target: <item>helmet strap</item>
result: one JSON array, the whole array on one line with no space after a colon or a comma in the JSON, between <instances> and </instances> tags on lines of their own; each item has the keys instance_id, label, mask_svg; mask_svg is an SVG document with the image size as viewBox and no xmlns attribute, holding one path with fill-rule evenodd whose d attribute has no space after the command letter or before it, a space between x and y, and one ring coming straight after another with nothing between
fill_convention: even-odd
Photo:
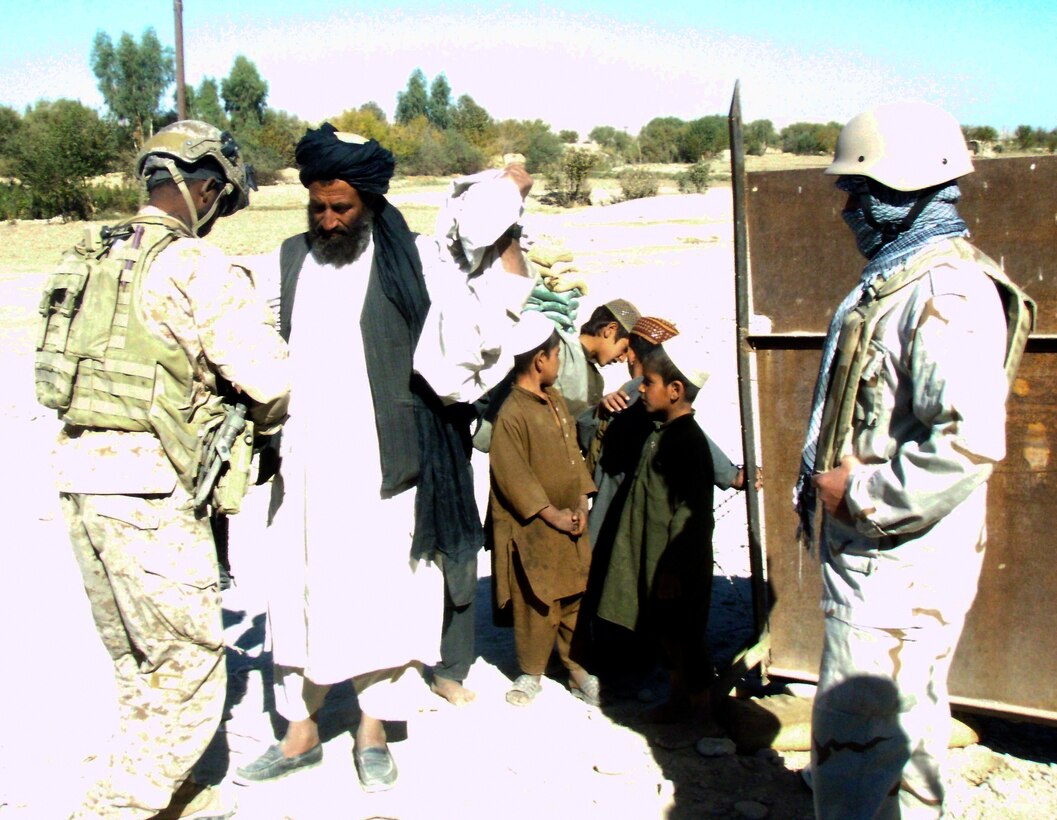
<instances>
[{"instance_id":1,"label":"helmet strap","mask_svg":"<svg viewBox=\"0 0 1057 820\"><path fill-rule=\"evenodd\" d=\"M191 229L194 236L199 236L199 230L213 219L222 201L234 191L234 185L228 181L215 199L210 207L204 215L199 216L188 186L186 180L174 161L168 158L163 158L163 163L180 191L188 210L188 217L191 223Z\"/></svg>"},{"instance_id":2,"label":"helmet strap","mask_svg":"<svg viewBox=\"0 0 1057 820\"><path fill-rule=\"evenodd\" d=\"M205 214L196 222L194 230L197 236L199 228L207 224L213 219L221 204L225 200L228 195L234 191L234 186L229 182L227 182Z\"/></svg>"}]
</instances>

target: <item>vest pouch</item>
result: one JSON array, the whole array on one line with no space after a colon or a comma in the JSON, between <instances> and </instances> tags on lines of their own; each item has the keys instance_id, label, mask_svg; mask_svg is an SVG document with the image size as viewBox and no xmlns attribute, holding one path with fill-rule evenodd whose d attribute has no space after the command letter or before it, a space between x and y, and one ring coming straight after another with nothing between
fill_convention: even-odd
<instances>
[{"instance_id":1,"label":"vest pouch","mask_svg":"<svg viewBox=\"0 0 1057 820\"><path fill-rule=\"evenodd\" d=\"M108 258L92 265L89 280L83 294L82 303L73 320L66 349L69 355L79 359L104 360L111 337L111 330L117 306L121 272L120 266L115 260ZM125 294L124 299L130 298Z\"/></svg>"},{"instance_id":2,"label":"vest pouch","mask_svg":"<svg viewBox=\"0 0 1057 820\"><path fill-rule=\"evenodd\" d=\"M866 317L861 306L847 312L839 335L828 388L828 395L822 417L814 467L816 473L825 472L839 465L846 443L842 433L853 410L845 399L846 386L850 383L858 385L861 369L861 360L857 361L857 355ZM839 401L831 400L835 395Z\"/></svg>"},{"instance_id":3,"label":"vest pouch","mask_svg":"<svg viewBox=\"0 0 1057 820\"><path fill-rule=\"evenodd\" d=\"M38 330L35 357L35 388L38 402L51 409L64 410L70 405L78 358L67 355L67 348L73 322L78 312L89 276L89 268L85 260L72 253L65 257L59 270L49 276L39 307L41 318Z\"/></svg>"},{"instance_id":4,"label":"vest pouch","mask_svg":"<svg viewBox=\"0 0 1057 820\"><path fill-rule=\"evenodd\" d=\"M253 454L254 426L252 421L247 419L245 428L231 445L230 460L219 476L213 491L211 501L215 513L226 515L234 515L241 511L241 504L250 483L251 464Z\"/></svg>"}]
</instances>

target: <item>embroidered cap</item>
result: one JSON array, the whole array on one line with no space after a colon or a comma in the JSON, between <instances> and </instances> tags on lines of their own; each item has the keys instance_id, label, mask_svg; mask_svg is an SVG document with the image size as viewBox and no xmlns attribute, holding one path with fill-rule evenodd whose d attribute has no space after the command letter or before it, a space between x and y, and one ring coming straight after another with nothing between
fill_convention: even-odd
<instances>
[{"instance_id":1,"label":"embroidered cap","mask_svg":"<svg viewBox=\"0 0 1057 820\"><path fill-rule=\"evenodd\" d=\"M678 330L674 324L662 318L644 316L639 319L631 329L631 333L642 337L655 344L661 344L678 335Z\"/></svg>"},{"instance_id":2,"label":"embroidered cap","mask_svg":"<svg viewBox=\"0 0 1057 820\"><path fill-rule=\"evenodd\" d=\"M662 344L665 352L674 365L687 380L698 388L702 387L708 380L710 373L705 368L708 356L706 348L702 340L696 339L686 335L677 335Z\"/></svg>"}]
</instances>

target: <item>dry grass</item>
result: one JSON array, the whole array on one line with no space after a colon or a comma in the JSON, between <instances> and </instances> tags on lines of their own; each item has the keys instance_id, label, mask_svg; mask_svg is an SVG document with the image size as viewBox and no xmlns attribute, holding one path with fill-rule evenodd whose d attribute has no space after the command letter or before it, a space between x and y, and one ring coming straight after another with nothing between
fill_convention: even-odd
<instances>
[{"instance_id":1,"label":"dry grass","mask_svg":"<svg viewBox=\"0 0 1057 820\"><path fill-rule=\"evenodd\" d=\"M237 255L264 253L275 249L283 239L304 230L306 191L298 182L264 186L253 195L250 208L218 223L210 239L226 252ZM114 219L88 223L51 223L41 220L0 223L0 274L40 273L51 269L64 251L79 240L87 224L113 224ZM404 177L392 180L390 194L413 231L432 232L439 205L450 182L448 177ZM783 154L768 154L762 157L746 157L747 171L824 167L829 157L805 157ZM689 167L682 164L641 166L662 178L660 196L678 193L677 187L664 178L672 178ZM530 212L540 214L570 214L583 209L565 209L541 204L532 199L527 207ZM717 158L712 163L714 185L729 184L729 168L724 160ZM617 197L620 193L619 181L611 177L590 180L591 186L607 189ZM532 192L537 196L547 191L545 182L540 176Z\"/></svg>"},{"instance_id":2,"label":"dry grass","mask_svg":"<svg viewBox=\"0 0 1057 820\"><path fill-rule=\"evenodd\" d=\"M209 239L227 253L238 255L264 253L275 249L283 239L304 230L306 196L304 188L298 184L282 184L264 187L253 195L251 207L231 217L219 220ZM90 222L53 223L43 220L10 221L0 224L0 275L47 272L56 264L63 252L74 245L83 235L85 228L114 223L115 218ZM398 205L412 230L419 232L432 231L439 207L411 202ZM400 180L393 184L394 193L413 196L423 193L444 192L449 180L421 180Z\"/></svg>"}]
</instances>

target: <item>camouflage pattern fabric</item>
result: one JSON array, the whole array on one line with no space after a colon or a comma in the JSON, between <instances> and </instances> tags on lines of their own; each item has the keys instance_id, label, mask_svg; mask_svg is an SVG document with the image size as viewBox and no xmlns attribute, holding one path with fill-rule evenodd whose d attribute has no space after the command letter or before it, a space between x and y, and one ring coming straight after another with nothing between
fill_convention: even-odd
<instances>
[{"instance_id":1,"label":"camouflage pattern fabric","mask_svg":"<svg viewBox=\"0 0 1057 820\"><path fill-rule=\"evenodd\" d=\"M964 620L918 628L886 629L856 626L833 617L826 617L823 658L813 711L811 772L816 815L820 820L858 818L941 817L944 796L942 767L950 737L950 711L947 684L948 673Z\"/></svg>"},{"instance_id":2,"label":"camouflage pattern fabric","mask_svg":"<svg viewBox=\"0 0 1057 820\"><path fill-rule=\"evenodd\" d=\"M214 735L222 715L226 690L218 569L209 520L183 508L191 499L156 434L66 425L54 452L54 468L73 547L101 639L113 660L119 695L120 726L110 750L108 777L91 789L78 816L140 818L180 814L177 804L190 800L190 807L212 801L209 793L199 798L188 775ZM286 416L290 378L287 348L274 326L274 317L254 287L252 274L200 239L181 238L164 248L147 270L133 299L146 330L185 353L192 366L191 405L199 408L218 395L218 382L228 381L254 402L250 412L260 432L273 432ZM141 216L164 215L149 205L140 211Z\"/></svg>"},{"instance_id":3,"label":"camouflage pattern fabric","mask_svg":"<svg viewBox=\"0 0 1057 820\"><path fill-rule=\"evenodd\" d=\"M81 811L85 817L147 818L164 809L214 736L224 709L226 684L217 560L208 521L180 508L188 497L180 488L167 497L73 494L61 494L63 510L99 634L112 659L118 688L120 724L111 754L109 779L92 788Z\"/></svg>"}]
</instances>

